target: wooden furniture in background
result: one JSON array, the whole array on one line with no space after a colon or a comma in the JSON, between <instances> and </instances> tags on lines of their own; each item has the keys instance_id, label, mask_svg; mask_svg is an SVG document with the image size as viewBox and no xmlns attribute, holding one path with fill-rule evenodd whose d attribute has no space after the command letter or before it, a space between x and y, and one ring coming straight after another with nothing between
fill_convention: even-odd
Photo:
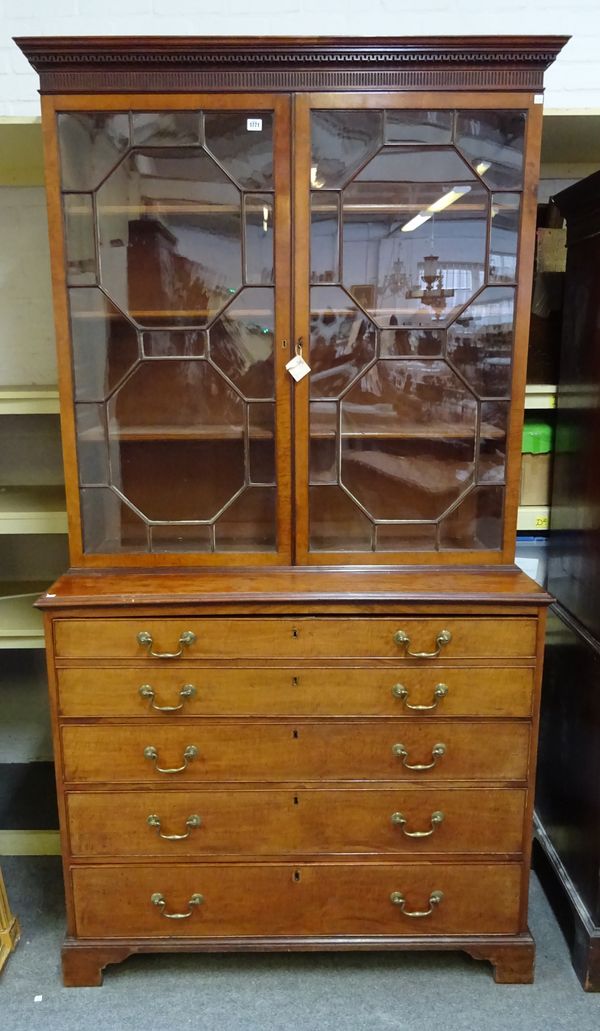
<instances>
[{"instance_id":1,"label":"wooden furniture in background","mask_svg":"<svg viewBox=\"0 0 600 1031\"><path fill-rule=\"evenodd\" d=\"M66 984L99 984L104 966L136 952L165 950L459 948L493 963L498 981L531 981L535 948L526 926L531 814L546 593L515 568L514 557L543 74L564 39L470 38L414 40L19 40L41 75L72 566L42 598L51 683L68 917L63 963ZM294 385L285 368L293 356L307 360L311 373Z\"/></svg>"},{"instance_id":2,"label":"wooden furniture in background","mask_svg":"<svg viewBox=\"0 0 600 1031\"><path fill-rule=\"evenodd\" d=\"M600 171L557 195L555 201L567 224L567 263L556 420L556 443L549 543L548 588L556 598L549 625L542 716L536 827L538 868L569 941L575 969L585 989L600 991L600 616L599 577L600 555L598 444L600 437L600 408L597 395L600 378L599 303L597 285L600 250Z\"/></svg>"},{"instance_id":3,"label":"wooden furniture in background","mask_svg":"<svg viewBox=\"0 0 600 1031\"><path fill-rule=\"evenodd\" d=\"M11 952L15 949L20 937L20 927L17 919L11 912L1 870L0 871L0 971L2 970Z\"/></svg>"}]
</instances>

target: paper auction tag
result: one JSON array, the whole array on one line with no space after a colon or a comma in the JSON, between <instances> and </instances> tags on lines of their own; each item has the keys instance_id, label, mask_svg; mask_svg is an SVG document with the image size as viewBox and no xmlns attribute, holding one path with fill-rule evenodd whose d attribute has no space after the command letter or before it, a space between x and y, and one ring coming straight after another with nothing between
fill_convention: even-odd
<instances>
[{"instance_id":1,"label":"paper auction tag","mask_svg":"<svg viewBox=\"0 0 600 1031\"><path fill-rule=\"evenodd\" d=\"M301 355L298 354L287 363L285 367L295 381L299 381L305 377L311 370L309 366Z\"/></svg>"}]
</instances>

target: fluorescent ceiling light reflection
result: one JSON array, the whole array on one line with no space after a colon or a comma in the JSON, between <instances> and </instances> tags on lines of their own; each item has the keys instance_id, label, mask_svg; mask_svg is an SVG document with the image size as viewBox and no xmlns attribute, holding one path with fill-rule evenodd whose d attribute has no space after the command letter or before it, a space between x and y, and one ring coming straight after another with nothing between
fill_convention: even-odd
<instances>
[{"instance_id":1,"label":"fluorescent ceiling light reflection","mask_svg":"<svg viewBox=\"0 0 600 1031\"><path fill-rule=\"evenodd\" d=\"M481 160L475 165L475 171L480 175L484 175L488 171L491 166L491 161Z\"/></svg>"},{"instance_id":2,"label":"fluorescent ceiling light reflection","mask_svg":"<svg viewBox=\"0 0 600 1031\"><path fill-rule=\"evenodd\" d=\"M449 191L415 216L401 228L401 232L409 232L414 230L429 220L435 212L437 213L445 209L472 190L470 186L465 186L458 186Z\"/></svg>"}]
</instances>

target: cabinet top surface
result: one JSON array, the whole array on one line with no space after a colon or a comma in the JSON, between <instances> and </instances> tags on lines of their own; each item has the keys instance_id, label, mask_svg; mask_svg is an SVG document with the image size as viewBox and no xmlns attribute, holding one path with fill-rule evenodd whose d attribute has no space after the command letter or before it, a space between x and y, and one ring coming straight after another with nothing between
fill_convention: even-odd
<instances>
[{"instance_id":1,"label":"cabinet top surface","mask_svg":"<svg viewBox=\"0 0 600 1031\"><path fill-rule=\"evenodd\" d=\"M471 605L507 604L540 606L550 603L551 598L541 587L516 567L451 569L381 568L376 570L357 567L344 569L303 567L257 571L253 569L169 571L71 571L59 579L37 602L43 608L70 606L113 606L137 604L232 603L274 603L291 601L314 603L390 602L424 604L449 603Z\"/></svg>"}]
</instances>

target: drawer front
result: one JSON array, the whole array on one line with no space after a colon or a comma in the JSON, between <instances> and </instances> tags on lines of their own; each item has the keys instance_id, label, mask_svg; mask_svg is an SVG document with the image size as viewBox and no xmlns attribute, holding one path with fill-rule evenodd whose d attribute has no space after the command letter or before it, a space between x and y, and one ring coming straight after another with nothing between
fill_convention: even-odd
<instances>
[{"instance_id":1,"label":"drawer front","mask_svg":"<svg viewBox=\"0 0 600 1031\"><path fill-rule=\"evenodd\" d=\"M503 716L526 717L531 714L534 669L523 667L501 668L417 667L362 669L343 667L288 669L181 667L167 669L164 664L157 668L67 668L57 671L60 714L66 717L160 717L168 706L169 718L184 714L200 716L325 716L330 715L417 716ZM429 706L424 711L413 706Z\"/></svg>"},{"instance_id":2,"label":"drawer front","mask_svg":"<svg viewBox=\"0 0 600 1031\"><path fill-rule=\"evenodd\" d=\"M410 652L433 654L437 651L442 658L481 657L534 657L536 641L536 620L524 618L408 618L400 616L392 619L354 617L345 619L308 617L293 619L286 617L256 618L88 619L57 619L54 625L55 650L58 658L119 658L135 660L147 659L153 665L190 659L274 657L302 659L317 657L381 657L407 660ZM181 649L181 657L172 659L150 658L150 649L156 653L174 655ZM192 644L179 644L181 635L191 631L196 636ZM153 644L139 644L137 636L140 632L148 634ZM452 639L446 644L439 644L438 637L444 631L449 631ZM396 642L395 636L401 630L408 638L408 644Z\"/></svg>"},{"instance_id":3,"label":"drawer front","mask_svg":"<svg viewBox=\"0 0 600 1031\"><path fill-rule=\"evenodd\" d=\"M71 853L77 857L127 856L206 857L226 854L268 856L303 854L400 854L409 858L416 853L519 854L522 848L525 792L521 790L447 789L423 789L414 786L394 789L314 790L220 790L69 793L67 799Z\"/></svg>"},{"instance_id":4,"label":"drawer front","mask_svg":"<svg viewBox=\"0 0 600 1031\"><path fill-rule=\"evenodd\" d=\"M65 778L69 782L149 782L172 787L179 782L223 782L370 779L394 780L429 779L526 780L528 765L529 725L517 722L422 721L361 721L236 722L198 721L139 725L85 726L69 724L61 727ZM407 768L414 764L432 768L417 770ZM178 772L158 773L157 767Z\"/></svg>"},{"instance_id":5,"label":"drawer front","mask_svg":"<svg viewBox=\"0 0 600 1031\"><path fill-rule=\"evenodd\" d=\"M518 932L521 870L519 864L302 864L238 864L233 865L87 866L71 868L78 937L183 937L285 935L375 935L512 934ZM428 917L416 918L407 914L433 909ZM165 913L191 914L176 920L166 918ZM429 903L433 892L442 892L441 901ZM403 905L390 899L395 892L404 899Z\"/></svg>"}]
</instances>

